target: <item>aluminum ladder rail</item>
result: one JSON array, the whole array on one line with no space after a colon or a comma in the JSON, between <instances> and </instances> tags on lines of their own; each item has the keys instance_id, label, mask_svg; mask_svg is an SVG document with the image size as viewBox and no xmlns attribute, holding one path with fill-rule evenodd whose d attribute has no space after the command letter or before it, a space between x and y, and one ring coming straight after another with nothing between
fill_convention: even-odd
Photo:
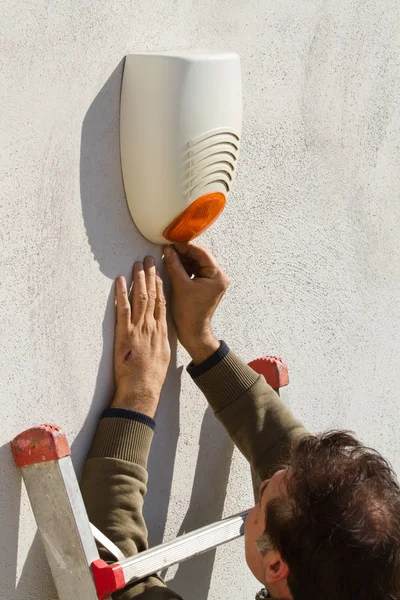
<instances>
[{"instance_id":1,"label":"aluminum ladder rail","mask_svg":"<svg viewBox=\"0 0 400 600\"><path fill-rule=\"evenodd\" d=\"M124 557L118 548L89 522L71 459L71 452L65 433L56 425L41 425L25 431L12 440L11 447L14 460L22 475L45 550L57 591L60 600L106 600L116 591L174 564L179 563L242 536L248 510L181 536L174 540L157 546L131 557ZM286 364L278 357L266 357L250 362L249 366L264 376L269 384L277 391L289 382ZM110 564L100 559L95 539L117 558L117 562ZM255 489L258 483L253 473Z\"/></svg>"}]
</instances>

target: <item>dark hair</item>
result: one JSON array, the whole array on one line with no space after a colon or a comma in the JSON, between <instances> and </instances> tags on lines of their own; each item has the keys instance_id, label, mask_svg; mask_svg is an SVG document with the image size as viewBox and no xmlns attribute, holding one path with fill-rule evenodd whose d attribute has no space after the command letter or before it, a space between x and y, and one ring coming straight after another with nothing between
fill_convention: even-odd
<instances>
[{"instance_id":1,"label":"dark hair","mask_svg":"<svg viewBox=\"0 0 400 600\"><path fill-rule=\"evenodd\" d=\"M399 572L400 564L400 488L396 477L387 461L377 452L362 445L354 436L347 432L329 432L321 435L303 438L293 452L285 479L287 496L272 500L267 507L265 535L272 546L280 552L289 569L288 585L295 600L400 600Z\"/></svg>"}]
</instances>

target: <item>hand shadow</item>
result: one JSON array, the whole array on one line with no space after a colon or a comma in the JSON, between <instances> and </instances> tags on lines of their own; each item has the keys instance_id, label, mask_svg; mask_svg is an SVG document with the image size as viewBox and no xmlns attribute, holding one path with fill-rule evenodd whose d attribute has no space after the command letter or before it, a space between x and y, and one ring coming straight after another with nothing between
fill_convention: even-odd
<instances>
[{"instance_id":1,"label":"hand shadow","mask_svg":"<svg viewBox=\"0 0 400 600\"><path fill-rule=\"evenodd\" d=\"M220 520L222 517L228 482L233 451L233 443L213 414L211 409L207 408L204 416L200 435L198 456L192 492L189 507L178 534L180 535ZM184 598L191 598L191 600L207 600L209 592L216 550L212 550L180 564L178 570L173 579L168 581L168 585Z\"/></svg>"}]
</instances>

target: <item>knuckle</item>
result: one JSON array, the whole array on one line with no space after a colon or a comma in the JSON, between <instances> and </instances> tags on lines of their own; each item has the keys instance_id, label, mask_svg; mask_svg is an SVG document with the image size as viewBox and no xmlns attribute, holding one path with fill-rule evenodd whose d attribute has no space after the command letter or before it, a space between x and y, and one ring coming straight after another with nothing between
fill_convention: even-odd
<instances>
[{"instance_id":1,"label":"knuckle","mask_svg":"<svg viewBox=\"0 0 400 600\"><path fill-rule=\"evenodd\" d=\"M138 296L140 303L146 303L148 299L148 296L146 292L142 291L141 291Z\"/></svg>"},{"instance_id":2,"label":"knuckle","mask_svg":"<svg viewBox=\"0 0 400 600\"><path fill-rule=\"evenodd\" d=\"M228 276L223 272L221 271L219 275L219 281L222 288L225 289L229 286L230 282L230 280Z\"/></svg>"},{"instance_id":3,"label":"knuckle","mask_svg":"<svg viewBox=\"0 0 400 600\"><path fill-rule=\"evenodd\" d=\"M164 337L166 337L168 334L168 329L167 324L165 319L162 320L157 322L157 329L160 334Z\"/></svg>"},{"instance_id":4,"label":"knuckle","mask_svg":"<svg viewBox=\"0 0 400 600\"><path fill-rule=\"evenodd\" d=\"M225 292L228 286L226 282L222 279L219 279L219 280L216 285L216 290L221 293Z\"/></svg>"},{"instance_id":5,"label":"knuckle","mask_svg":"<svg viewBox=\"0 0 400 600\"><path fill-rule=\"evenodd\" d=\"M156 298L156 291L154 290L149 290L147 296L148 294L148 299L154 301Z\"/></svg>"},{"instance_id":6,"label":"knuckle","mask_svg":"<svg viewBox=\"0 0 400 600\"><path fill-rule=\"evenodd\" d=\"M151 334L155 331L156 327L156 325L155 320L151 318L152 319L147 319L146 322L145 326L147 333Z\"/></svg>"}]
</instances>

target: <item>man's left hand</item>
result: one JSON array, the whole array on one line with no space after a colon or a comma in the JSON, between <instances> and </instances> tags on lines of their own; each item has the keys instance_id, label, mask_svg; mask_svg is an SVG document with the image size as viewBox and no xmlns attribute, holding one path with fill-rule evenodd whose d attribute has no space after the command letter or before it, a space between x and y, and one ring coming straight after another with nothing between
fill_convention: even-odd
<instances>
[{"instance_id":1,"label":"man's left hand","mask_svg":"<svg viewBox=\"0 0 400 600\"><path fill-rule=\"evenodd\" d=\"M166 305L162 281L156 270L153 257L146 257L143 264L136 261L133 271L133 282L132 303L129 299L125 277L119 277L116 281L116 303L117 319L115 331L114 354L114 369L116 389L112 407L126 408L139 411L153 418L156 412L160 394L166 375L170 359L170 349L168 338L166 315Z\"/></svg>"}]
</instances>

